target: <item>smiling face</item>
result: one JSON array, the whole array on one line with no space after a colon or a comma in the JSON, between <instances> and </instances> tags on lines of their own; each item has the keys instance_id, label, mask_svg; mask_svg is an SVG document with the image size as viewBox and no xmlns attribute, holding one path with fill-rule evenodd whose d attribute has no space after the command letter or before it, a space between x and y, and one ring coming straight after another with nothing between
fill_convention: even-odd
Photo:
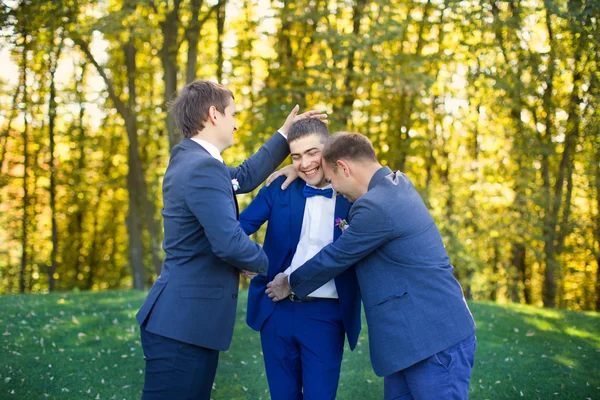
<instances>
[{"instance_id":1,"label":"smiling face","mask_svg":"<svg viewBox=\"0 0 600 400\"><path fill-rule=\"evenodd\" d=\"M299 176L302 179L308 184L315 187L322 187L328 185L324 178L324 173L321 164L321 153L324 146L319 136L315 134L309 134L293 141L289 144L293 165Z\"/></svg>"}]
</instances>

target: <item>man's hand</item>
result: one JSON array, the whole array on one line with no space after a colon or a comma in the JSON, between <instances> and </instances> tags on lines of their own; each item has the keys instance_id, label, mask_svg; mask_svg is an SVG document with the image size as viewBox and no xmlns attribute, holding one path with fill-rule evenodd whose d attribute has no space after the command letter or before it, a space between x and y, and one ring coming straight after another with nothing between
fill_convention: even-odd
<instances>
[{"instance_id":1,"label":"man's hand","mask_svg":"<svg viewBox=\"0 0 600 400\"><path fill-rule=\"evenodd\" d=\"M253 272L245 270L242 270L242 275L248 279L250 280L255 277L258 276L258 273Z\"/></svg>"},{"instance_id":2,"label":"man's hand","mask_svg":"<svg viewBox=\"0 0 600 400\"><path fill-rule=\"evenodd\" d=\"M289 186L289 184L293 182L298 176L297 172L293 166L294 165L289 165L284 167L270 175L266 182L266 186L268 186L276 179L281 176L286 176L286 179L281 186L281 189L284 190Z\"/></svg>"},{"instance_id":3,"label":"man's hand","mask_svg":"<svg viewBox=\"0 0 600 400\"><path fill-rule=\"evenodd\" d=\"M289 296L291 292L291 288L288 282L288 275L282 273L278 273L272 281L267 284L267 288L265 292L271 299L275 302L281 301Z\"/></svg>"},{"instance_id":4,"label":"man's hand","mask_svg":"<svg viewBox=\"0 0 600 400\"><path fill-rule=\"evenodd\" d=\"M297 115L299 109L299 105L296 105L292 110L288 116L283 126L278 131L282 133L287 136L288 133L292 125L296 122L303 119L310 118L316 118L326 123L327 123L327 114L321 111L317 110L312 110L299 115Z\"/></svg>"}]
</instances>

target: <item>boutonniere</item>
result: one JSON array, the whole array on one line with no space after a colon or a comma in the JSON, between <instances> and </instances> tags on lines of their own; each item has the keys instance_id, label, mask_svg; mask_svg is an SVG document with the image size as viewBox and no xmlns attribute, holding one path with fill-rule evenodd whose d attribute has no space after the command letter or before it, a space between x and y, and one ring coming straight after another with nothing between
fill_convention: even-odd
<instances>
[{"instance_id":1,"label":"boutonniere","mask_svg":"<svg viewBox=\"0 0 600 400\"><path fill-rule=\"evenodd\" d=\"M234 191L236 191L240 189L240 187L239 183L237 179L232 179L231 181Z\"/></svg>"},{"instance_id":2,"label":"boutonniere","mask_svg":"<svg viewBox=\"0 0 600 400\"><path fill-rule=\"evenodd\" d=\"M349 228L349 224L345 219L337 218L335 221L335 226L339 227L342 232L344 232Z\"/></svg>"}]
</instances>

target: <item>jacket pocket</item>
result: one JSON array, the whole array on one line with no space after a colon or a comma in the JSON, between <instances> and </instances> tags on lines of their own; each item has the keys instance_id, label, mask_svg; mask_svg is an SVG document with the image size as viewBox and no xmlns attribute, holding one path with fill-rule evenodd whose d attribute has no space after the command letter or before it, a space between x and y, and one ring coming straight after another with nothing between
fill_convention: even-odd
<instances>
[{"instance_id":1,"label":"jacket pocket","mask_svg":"<svg viewBox=\"0 0 600 400\"><path fill-rule=\"evenodd\" d=\"M366 309L373 309L384 304L396 299L400 299L407 296L408 292L400 292L399 294L395 294L384 298L380 300L374 304L370 306L366 307Z\"/></svg>"},{"instance_id":2,"label":"jacket pocket","mask_svg":"<svg viewBox=\"0 0 600 400\"><path fill-rule=\"evenodd\" d=\"M220 285L182 285L179 294L181 298L193 298L216 299L221 299L223 296L224 287Z\"/></svg>"}]
</instances>

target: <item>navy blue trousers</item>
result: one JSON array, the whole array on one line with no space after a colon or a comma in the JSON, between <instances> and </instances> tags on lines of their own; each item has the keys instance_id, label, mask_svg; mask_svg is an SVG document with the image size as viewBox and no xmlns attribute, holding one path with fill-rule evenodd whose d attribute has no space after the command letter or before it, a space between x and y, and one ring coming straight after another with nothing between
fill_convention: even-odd
<instances>
[{"instance_id":1,"label":"navy blue trousers","mask_svg":"<svg viewBox=\"0 0 600 400\"><path fill-rule=\"evenodd\" d=\"M146 365L145 370L145 379L142 400L176 399L187 400L209 400L218 364L219 351L205 348L186 343L149 332L142 325L140 329L142 346L144 353Z\"/></svg>"},{"instance_id":2,"label":"navy blue trousers","mask_svg":"<svg viewBox=\"0 0 600 400\"><path fill-rule=\"evenodd\" d=\"M471 372L474 362L476 341L474 333L466 339L403 370L397 372L384 378L384 400L432 400L436 399L453 400L464 400L468 399Z\"/></svg>"},{"instance_id":3,"label":"navy blue trousers","mask_svg":"<svg viewBox=\"0 0 600 400\"><path fill-rule=\"evenodd\" d=\"M274 311L261 328L261 340L268 383L272 400L320 400L335 399L339 380L344 343L344 331L339 303L337 300L320 300L308 303L301 303L285 300L278 303Z\"/></svg>"}]
</instances>

